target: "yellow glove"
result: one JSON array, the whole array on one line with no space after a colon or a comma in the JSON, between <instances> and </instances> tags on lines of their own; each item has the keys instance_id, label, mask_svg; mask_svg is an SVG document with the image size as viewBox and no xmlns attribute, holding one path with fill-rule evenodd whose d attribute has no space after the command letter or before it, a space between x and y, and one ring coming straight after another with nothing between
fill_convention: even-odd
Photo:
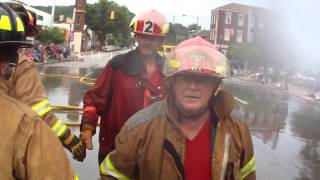
<instances>
[{"instance_id":1,"label":"yellow glove","mask_svg":"<svg viewBox=\"0 0 320 180\"><path fill-rule=\"evenodd\" d=\"M83 161L85 159L86 155L86 150L79 138L72 133L71 132L69 136L63 143L63 145L73 154L73 158L79 161Z\"/></svg>"}]
</instances>

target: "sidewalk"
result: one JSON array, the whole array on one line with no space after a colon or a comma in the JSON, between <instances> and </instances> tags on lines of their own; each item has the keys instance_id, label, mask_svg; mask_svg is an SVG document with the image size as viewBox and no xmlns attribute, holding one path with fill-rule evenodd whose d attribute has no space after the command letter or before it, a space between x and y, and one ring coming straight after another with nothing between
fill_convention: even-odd
<instances>
[{"instance_id":1,"label":"sidewalk","mask_svg":"<svg viewBox=\"0 0 320 180\"><path fill-rule=\"evenodd\" d=\"M288 90L279 88L276 84L269 83L263 84L259 82L252 80L248 79L250 78L246 76L233 76L232 78L241 80L253 83L270 89L277 90L282 92L287 93L291 95L302 97L308 94L308 91L299 86L288 83Z\"/></svg>"}]
</instances>

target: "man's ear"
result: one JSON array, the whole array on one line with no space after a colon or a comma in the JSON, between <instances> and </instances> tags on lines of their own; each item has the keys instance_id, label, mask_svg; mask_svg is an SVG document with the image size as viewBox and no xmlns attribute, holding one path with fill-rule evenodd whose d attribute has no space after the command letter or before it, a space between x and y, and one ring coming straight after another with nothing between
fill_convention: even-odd
<instances>
[{"instance_id":1,"label":"man's ear","mask_svg":"<svg viewBox=\"0 0 320 180\"><path fill-rule=\"evenodd\" d=\"M5 73L6 67L6 63L4 61L0 61L0 74L2 77Z\"/></svg>"}]
</instances>

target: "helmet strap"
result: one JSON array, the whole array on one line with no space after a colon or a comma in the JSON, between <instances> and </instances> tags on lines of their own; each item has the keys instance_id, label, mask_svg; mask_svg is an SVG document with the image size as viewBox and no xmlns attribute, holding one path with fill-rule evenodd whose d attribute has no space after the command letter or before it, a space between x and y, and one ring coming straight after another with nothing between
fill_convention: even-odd
<instances>
[{"instance_id":1,"label":"helmet strap","mask_svg":"<svg viewBox=\"0 0 320 180\"><path fill-rule=\"evenodd\" d=\"M214 93L214 97L215 95L216 97L222 88L223 87L221 82L220 80L219 84Z\"/></svg>"}]
</instances>

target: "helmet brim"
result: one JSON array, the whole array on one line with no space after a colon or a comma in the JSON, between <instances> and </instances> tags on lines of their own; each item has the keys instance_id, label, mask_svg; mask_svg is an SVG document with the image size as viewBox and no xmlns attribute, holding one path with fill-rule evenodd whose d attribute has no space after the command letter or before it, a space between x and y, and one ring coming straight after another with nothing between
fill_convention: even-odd
<instances>
[{"instance_id":1,"label":"helmet brim","mask_svg":"<svg viewBox=\"0 0 320 180\"><path fill-rule=\"evenodd\" d=\"M166 34L157 34L147 33L135 31L132 31L132 33L140 35L143 35L157 37L166 37Z\"/></svg>"},{"instance_id":2,"label":"helmet brim","mask_svg":"<svg viewBox=\"0 0 320 180\"><path fill-rule=\"evenodd\" d=\"M3 41L1 42L0 43L0 47L6 46L7 47L23 48L29 48L33 47L33 44L28 42L20 41Z\"/></svg>"}]
</instances>

